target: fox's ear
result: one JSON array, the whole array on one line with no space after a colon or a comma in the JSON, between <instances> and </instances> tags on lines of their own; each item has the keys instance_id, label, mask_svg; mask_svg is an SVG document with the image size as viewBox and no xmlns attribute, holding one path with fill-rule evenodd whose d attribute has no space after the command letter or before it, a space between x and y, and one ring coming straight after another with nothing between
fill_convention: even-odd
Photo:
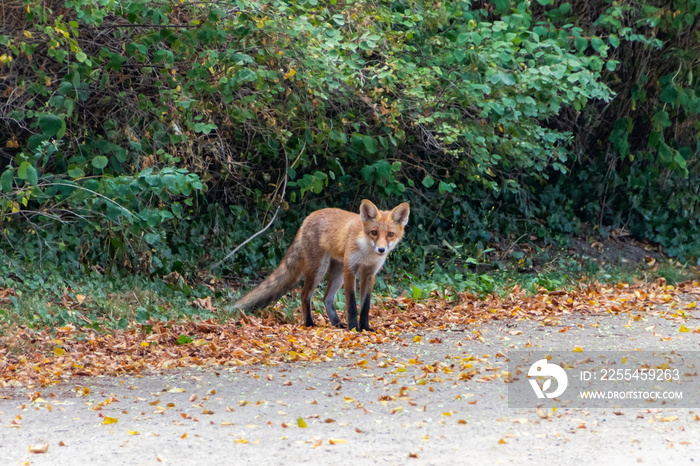
<instances>
[{"instance_id":1,"label":"fox's ear","mask_svg":"<svg viewBox=\"0 0 700 466\"><path fill-rule=\"evenodd\" d=\"M407 224L409 218L410 208L409 203L402 203L394 208L391 212L391 216L392 220L401 225L404 226Z\"/></svg>"},{"instance_id":2,"label":"fox's ear","mask_svg":"<svg viewBox=\"0 0 700 466\"><path fill-rule=\"evenodd\" d=\"M366 199L361 201L360 211L361 221L366 222L371 221L376 219L378 215L378 210L376 206L370 201Z\"/></svg>"}]
</instances>

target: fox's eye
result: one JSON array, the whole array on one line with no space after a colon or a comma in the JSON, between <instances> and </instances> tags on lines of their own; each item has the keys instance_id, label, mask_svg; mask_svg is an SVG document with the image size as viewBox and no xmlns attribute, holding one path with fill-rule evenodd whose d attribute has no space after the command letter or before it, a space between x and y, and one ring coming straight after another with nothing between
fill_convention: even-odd
<instances>
[{"instance_id":1,"label":"fox's eye","mask_svg":"<svg viewBox=\"0 0 700 466\"><path fill-rule=\"evenodd\" d=\"M390 238L394 236L395 235L394 232L388 232L387 236Z\"/></svg>"},{"instance_id":2,"label":"fox's eye","mask_svg":"<svg viewBox=\"0 0 700 466\"><path fill-rule=\"evenodd\" d=\"M371 236L377 236L378 232L376 230L372 230L370 233Z\"/></svg>"}]
</instances>

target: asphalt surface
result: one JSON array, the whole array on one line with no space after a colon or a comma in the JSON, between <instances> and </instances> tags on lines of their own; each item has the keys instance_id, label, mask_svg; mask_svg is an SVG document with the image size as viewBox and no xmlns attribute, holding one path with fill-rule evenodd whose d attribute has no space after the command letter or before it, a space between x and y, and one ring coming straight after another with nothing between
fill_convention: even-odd
<instances>
[{"instance_id":1,"label":"asphalt surface","mask_svg":"<svg viewBox=\"0 0 700 466\"><path fill-rule=\"evenodd\" d=\"M249 464L312 464L352 462L358 464L691 464L700 461L700 407L697 380L684 408L666 408L662 404L641 402L638 408L543 408L535 398L528 408L509 408L507 353L514 350L574 351L627 350L661 350L689 354L700 349L700 334L679 331L680 322L658 318L634 319L627 316L605 315L567 318L554 327L531 321L493 322L456 331L404 334L398 342L367 348L329 362L247 366L235 368L178 370L141 377L77 378L68 383L39 390L3 390L0 394L0 464L64 465ZM685 326L695 328L700 322L690 319ZM30 449L41 449L48 444L46 453L32 453Z\"/></svg>"}]
</instances>

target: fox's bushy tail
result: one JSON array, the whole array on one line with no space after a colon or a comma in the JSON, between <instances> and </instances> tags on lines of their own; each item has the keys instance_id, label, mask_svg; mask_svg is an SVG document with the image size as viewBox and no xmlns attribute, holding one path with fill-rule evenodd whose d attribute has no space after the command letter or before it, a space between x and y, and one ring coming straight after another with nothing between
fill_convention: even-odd
<instances>
[{"instance_id":1,"label":"fox's bushy tail","mask_svg":"<svg viewBox=\"0 0 700 466\"><path fill-rule=\"evenodd\" d=\"M303 276L303 261L299 239L295 238L279 265L263 282L250 292L236 302L233 306L244 311L264 307L276 301L295 286L300 281Z\"/></svg>"}]
</instances>

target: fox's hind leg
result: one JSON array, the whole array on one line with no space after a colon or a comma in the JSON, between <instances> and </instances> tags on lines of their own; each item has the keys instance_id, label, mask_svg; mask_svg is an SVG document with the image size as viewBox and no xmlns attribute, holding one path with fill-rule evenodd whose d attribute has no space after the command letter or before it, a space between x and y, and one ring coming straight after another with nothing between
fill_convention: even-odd
<instances>
[{"instance_id":1,"label":"fox's hind leg","mask_svg":"<svg viewBox=\"0 0 700 466\"><path fill-rule=\"evenodd\" d=\"M363 330L371 332L375 331L369 327L369 313L371 301L371 294L375 281L375 275L369 271L365 270L360 273L360 292L361 306L359 322L359 328L361 332Z\"/></svg>"},{"instance_id":2,"label":"fox's hind leg","mask_svg":"<svg viewBox=\"0 0 700 466\"><path fill-rule=\"evenodd\" d=\"M324 303L327 315L332 326L337 327L343 327L336 312L335 305L335 298L338 291L343 284L342 262L332 258L328 270L328 282L326 291L324 297Z\"/></svg>"},{"instance_id":3,"label":"fox's hind leg","mask_svg":"<svg viewBox=\"0 0 700 466\"><path fill-rule=\"evenodd\" d=\"M304 285L301 293L302 307L302 311L304 318L304 325L307 327L311 327L315 326L312 315L313 309L312 298L314 292L323 278L326 274L328 270L330 262L330 257L325 257L320 260L317 268L306 273L304 280Z\"/></svg>"}]
</instances>

